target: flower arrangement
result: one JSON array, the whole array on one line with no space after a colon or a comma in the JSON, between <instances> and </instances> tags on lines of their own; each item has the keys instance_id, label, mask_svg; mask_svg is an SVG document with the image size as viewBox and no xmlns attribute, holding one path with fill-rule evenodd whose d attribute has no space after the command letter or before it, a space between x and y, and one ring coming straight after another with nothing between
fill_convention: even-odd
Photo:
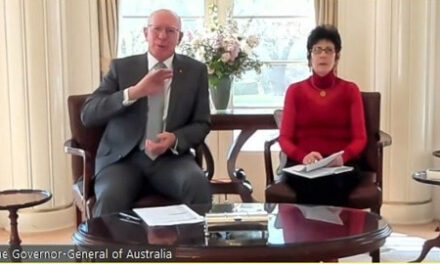
<instances>
[{"instance_id":1,"label":"flower arrangement","mask_svg":"<svg viewBox=\"0 0 440 264\"><path fill-rule=\"evenodd\" d=\"M238 31L236 23L228 16L226 25L220 25L218 19L218 9L216 5L209 6L209 29L201 34L196 33L189 33L186 41L181 44L181 48L182 52L199 60L205 63L208 68L210 87L217 87L221 79L235 77L240 78L244 72L251 70L255 70L260 73L262 63L256 57L253 50L259 43L259 39L256 35L251 35L247 37L242 36Z\"/></svg>"}]
</instances>

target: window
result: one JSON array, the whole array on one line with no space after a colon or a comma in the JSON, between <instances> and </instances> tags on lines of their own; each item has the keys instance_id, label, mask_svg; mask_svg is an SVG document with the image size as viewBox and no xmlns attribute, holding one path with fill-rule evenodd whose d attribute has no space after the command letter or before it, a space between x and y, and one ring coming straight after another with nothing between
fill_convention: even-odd
<instances>
[{"instance_id":1,"label":"window","mask_svg":"<svg viewBox=\"0 0 440 264\"><path fill-rule=\"evenodd\" d=\"M232 16L237 22L241 31L260 36L260 44L256 51L260 60L268 66L263 67L262 73L258 75L254 72L249 72L240 79L234 80L234 85L232 107L237 108L274 108L282 106L285 91L289 84L303 79L309 75L306 57L306 38L315 24L314 15L314 0L237 0L233 1ZM123 57L146 52L146 46L142 30L147 23L148 16L152 11L162 8L168 8L176 11L182 18L182 31L186 34L197 30L201 31L203 25L206 0L194 0L190 2L186 0L121 0L119 10L119 34L118 57ZM228 1L218 1L219 6Z\"/></svg>"},{"instance_id":2,"label":"window","mask_svg":"<svg viewBox=\"0 0 440 264\"><path fill-rule=\"evenodd\" d=\"M192 0L189 4L189 0L121 0L119 4L119 24L118 57L123 57L146 52L147 47L142 30L147 24L149 14L158 9L168 9L173 10L181 16L182 22L182 32L189 32L203 27L204 15L204 0Z\"/></svg>"},{"instance_id":3,"label":"window","mask_svg":"<svg viewBox=\"0 0 440 264\"><path fill-rule=\"evenodd\" d=\"M273 0L269 1L255 0L235 0L232 15L237 22L241 30L253 34L260 35L260 43L256 51L260 60L268 66L262 69L262 73L258 75L254 72L250 72L244 75L242 79L234 81L234 91L232 100L233 108L280 108L283 104L285 91L291 83L305 79L309 74L306 55L306 43L308 35L315 25L314 0ZM272 138L278 134L277 130L257 131L243 146L243 150L252 151L261 151L265 140ZM239 136L236 131L234 137Z\"/></svg>"},{"instance_id":4,"label":"window","mask_svg":"<svg viewBox=\"0 0 440 264\"><path fill-rule=\"evenodd\" d=\"M217 1L220 9L227 7L228 3L232 3L232 18L236 20L241 31L250 34L256 34L260 36L260 44L256 51L260 60L266 64L259 76L254 72L248 72L241 79L233 81L232 108L282 108L285 91L289 84L306 78L309 74L306 56L306 40L309 33L315 25L314 8L314 0L235 0L233 1ZM181 16L184 35L194 31L201 31L204 23L205 7L210 1L206 0L148 0L121 0L119 10L119 34L118 57L122 57L146 52L146 46L142 30L147 22L148 16L152 11L162 8L167 8L175 11ZM243 150L261 150L263 146L262 141L277 133L276 131L259 131L244 145ZM227 16L223 12L219 16Z\"/></svg>"}]
</instances>

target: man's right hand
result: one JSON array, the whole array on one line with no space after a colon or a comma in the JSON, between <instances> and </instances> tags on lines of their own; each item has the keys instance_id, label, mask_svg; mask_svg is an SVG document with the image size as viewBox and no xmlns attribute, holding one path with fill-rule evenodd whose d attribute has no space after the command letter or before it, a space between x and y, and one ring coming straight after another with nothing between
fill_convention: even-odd
<instances>
[{"instance_id":1,"label":"man's right hand","mask_svg":"<svg viewBox=\"0 0 440 264\"><path fill-rule=\"evenodd\" d=\"M162 91L165 87L164 83L167 79L171 79L173 75L173 71L170 69L161 69L155 70L150 71L135 85L129 88L128 89L129 100L136 100L140 98L156 94Z\"/></svg>"}]
</instances>

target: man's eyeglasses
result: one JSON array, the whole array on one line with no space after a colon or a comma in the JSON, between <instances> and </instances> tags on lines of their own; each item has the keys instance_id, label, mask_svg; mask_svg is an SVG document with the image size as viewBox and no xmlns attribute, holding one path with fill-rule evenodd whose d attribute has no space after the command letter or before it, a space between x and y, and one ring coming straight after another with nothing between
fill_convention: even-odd
<instances>
[{"instance_id":1,"label":"man's eyeglasses","mask_svg":"<svg viewBox=\"0 0 440 264\"><path fill-rule=\"evenodd\" d=\"M166 35L174 35L178 33L179 33L179 29L172 27L166 27L155 25L148 25L149 29L150 27L152 31L155 35L159 35L161 32L165 32Z\"/></svg>"},{"instance_id":2,"label":"man's eyeglasses","mask_svg":"<svg viewBox=\"0 0 440 264\"><path fill-rule=\"evenodd\" d=\"M314 55L318 55L322 53L323 51L326 54L332 54L336 51L332 48L328 47L324 48L320 47L313 47L311 51Z\"/></svg>"}]
</instances>

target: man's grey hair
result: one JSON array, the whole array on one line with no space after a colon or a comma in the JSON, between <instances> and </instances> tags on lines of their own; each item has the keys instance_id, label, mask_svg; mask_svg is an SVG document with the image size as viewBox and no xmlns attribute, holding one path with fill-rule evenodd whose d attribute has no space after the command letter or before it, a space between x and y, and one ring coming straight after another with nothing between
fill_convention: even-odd
<instances>
[{"instance_id":1,"label":"man's grey hair","mask_svg":"<svg viewBox=\"0 0 440 264\"><path fill-rule=\"evenodd\" d=\"M151 23L151 16L152 18L155 14L165 12L170 14L176 17L178 22L178 29L181 30L181 25L182 25L180 16L175 12L171 10L167 9L159 9L154 11L153 11L148 18L148 25L152 24Z\"/></svg>"}]
</instances>

